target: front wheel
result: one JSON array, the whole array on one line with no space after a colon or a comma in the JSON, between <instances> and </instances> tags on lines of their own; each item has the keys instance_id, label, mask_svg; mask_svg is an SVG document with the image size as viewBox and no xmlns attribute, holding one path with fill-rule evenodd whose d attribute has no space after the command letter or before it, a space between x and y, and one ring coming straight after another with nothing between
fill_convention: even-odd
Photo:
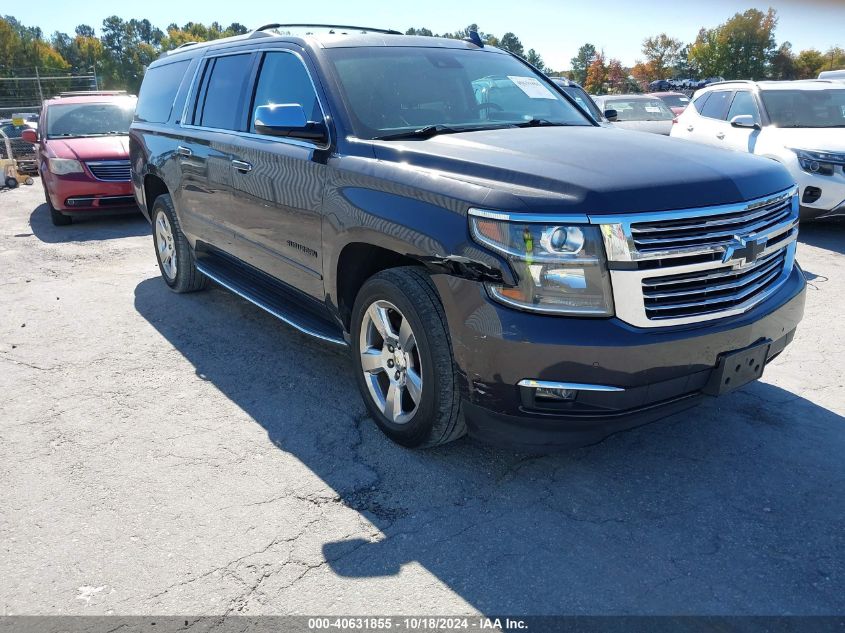
<instances>
[{"instance_id":1,"label":"front wheel","mask_svg":"<svg viewBox=\"0 0 845 633\"><path fill-rule=\"evenodd\" d=\"M54 226L66 226L72 224L72 217L63 214L54 207L52 203L49 195L45 187L44 191L46 203L50 214L51 221Z\"/></svg>"},{"instance_id":2,"label":"front wheel","mask_svg":"<svg viewBox=\"0 0 845 633\"><path fill-rule=\"evenodd\" d=\"M366 282L356 298L352 321L352 344L357 382L369 412L381 430L393 441L406 447L429 447L453 441L466 433L465 426L459 408L460 400L445 315L435 288L427 274L421 268L403 267L379 272Z\"/></svg>"}]
</instances>

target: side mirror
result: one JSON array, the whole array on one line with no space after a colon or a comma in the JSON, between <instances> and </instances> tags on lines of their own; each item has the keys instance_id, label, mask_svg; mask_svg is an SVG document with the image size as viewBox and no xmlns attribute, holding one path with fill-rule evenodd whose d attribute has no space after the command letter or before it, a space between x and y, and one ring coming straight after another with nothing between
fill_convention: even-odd
<instances>
[{"instance_id":1,"label":"side mirror","mask_svg":"<svg viewBox=\"0 0 845 633\"><path fill-rule=\"evenodd\" d=\"M21 140L34 144L38 144L38 139L36 130L30 129L24 129L21 134Z\"/></svg>"},{"instance_id":2,"label":"side mirror","mask_svg":"<svg viewBox=\"0 0 845 633\"><path fill-rule=\"evenodd\" d=\"M324 123L309 121L301 104L271 104L256 107L254 115L254 125L257 133L271 136L297 138L312 140L316 141L325 140L327 136L327 131Z\"/></svg>"},{"instance_id":3,"label":"side mirror","mask_svg":"<svg viewBox=\"0 0 845 633\"><path fill-rule=\"evenodd\" d=\"M617 110L613 109L608 109L604 111L604 115L606 119L611 122L615 122L618 118L618 114Z\"/></svg>"},{"instance_id":4,"label":"side mirror","mask_svg":"<svg viewBox=\"0 0 845 633\"><path fill-rule=\"evenodd\" d=\"M731 126L737 128L741 128L760 129L760 126L757 122L752 115L738 115L733 117L730 121Z\"/></svg>"}]
</instances>

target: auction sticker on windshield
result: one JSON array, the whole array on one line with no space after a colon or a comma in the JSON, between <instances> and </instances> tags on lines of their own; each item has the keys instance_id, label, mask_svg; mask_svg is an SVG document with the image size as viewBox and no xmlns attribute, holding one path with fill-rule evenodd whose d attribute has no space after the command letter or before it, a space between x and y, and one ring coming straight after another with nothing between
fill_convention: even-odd
<instances>
[{"instance_id":1,"label":"auction sticker on windshield","mask_svg":"<svg viewBox=\"0 0 845 633\"><path fill-rule=\"evenodd\" d=\"M555 95L550 90L534 77L515 76L508 76L509 79L529 97L533 99L556 99Z\"/></svg>"}]
</instances>

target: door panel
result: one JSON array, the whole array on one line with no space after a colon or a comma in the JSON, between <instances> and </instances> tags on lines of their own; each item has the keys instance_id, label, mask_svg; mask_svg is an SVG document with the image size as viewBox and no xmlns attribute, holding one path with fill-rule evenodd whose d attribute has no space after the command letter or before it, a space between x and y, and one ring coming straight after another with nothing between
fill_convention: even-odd
<instances>
[{"instance_id":1,"label":"door panel","mask_svg":"<svg viewBox=\"0 0 845 633\"><path fill-rule=\"evenodd\" d=\"M328 151L311 142L256 134L253 127L248 134L238 136L238 154L232 158L240 163L231 166L233 197L231 206L224 213L226 220L235 230L238 240L233 254L263 271L320 300L324 300L322 273L321 213L322 198L326 177ZM250 112L260 105L271 103L300 104L310 120L322 120L324 116L310 77L301 58L292 52L276 50L266 53L261 65Z\"/></svg>"}]
</instances>

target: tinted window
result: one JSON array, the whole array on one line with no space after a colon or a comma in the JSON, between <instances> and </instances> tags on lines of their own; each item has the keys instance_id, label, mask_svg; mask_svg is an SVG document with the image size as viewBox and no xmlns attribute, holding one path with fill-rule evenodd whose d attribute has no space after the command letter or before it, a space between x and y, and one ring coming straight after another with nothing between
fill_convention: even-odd
<instances>
[{"instance_id":1,"label":"tinted window","mask_svg":"<svg viewBox=\"0 0 845 633\"><path fill-rule=\"evenodd\" d=\"M702 109L706 103L712 93L708 92L707 93L701 94L697 96L693 99L692 104L696 110L700 113Z\"/></svg>"},{"instance_id":2,"label":"tinted window","mask_svg":"<svg viewBox=\"0 0 845 633\"><path fill-rule=\"evenodd\" d=\"M238 130L242 128L241 115L241 103L249 73L251 54L241 54L220 57L215 59L211 68L207 68L206 73L210 73L208 78L206 91L200 119L200 126L223 129Z\"/></svg>"},{"instance_id":3,"label":"tinted window","mask_svg":"<svg viewBox=\"0 0 845 633\"><path fill-rule=\"evenodd\" d=\"M602 120L603 116L597 105L595 103L587 94L584 90L575 86L561 86L561 89L576 101L576 103L590 113L597 120Z\"/></svg>"},{"instance_id":4,"label":"tinted window","mask_svg":"<svg viewBox=\"0 0 845 633\"><path fill-rule=\"evenodd\" d=\"M699 110L702 116L718 119L724 119L732 91L714 91L706 102Z\"/></svg>"},{"instance_id":5,"label":"tinted window","mask_svg":"<svg viewBox=\"0 0 845 633\"><path fill-rule=\"evenodd\" d=\"M298 104L302 106L307 117L312 121L323 121L323 116L315 91L306 69L300 59L295 54L280 52L266 54L263 62L256 88L252 111L253 115L250 119L250 129L254 131L254 110L259 106L271 104Z\"/></svg>"},{"instance_id":6,"label":"tinted window","mask_svg":"<svg viewBox=\"0 0 845 633\"><path fill-rule=\"evenodd\" d=\"M190 60L184 60L175 63L158 66L149 69L144 77L136 110L136 119L142 121L160 123L166 122L170 116L175 97Z\"/></svg>"},{"instance_id":7,"label":"tinted window","mask_svg":"<svg viewBox=\"0 0 845 633\"><path fill-rule=\"evenodd\" d=\"M738 91L735 96L727 116L729 122L733 117L741 115L749 115L753 116L755 121L759 121L758 110L752 93L745 91Z\"/></svg>"},{"instance_id":8,"label":"tinted window","mask_svg":"<svg viewBox=\"0 0 845 633\"><path fill-rule=\"evenodd\" d=\"M686 96L680 95L664 95L659 98L670 107L685 107L689 105L690 100Z\"/></svg>"}]
</instances>

